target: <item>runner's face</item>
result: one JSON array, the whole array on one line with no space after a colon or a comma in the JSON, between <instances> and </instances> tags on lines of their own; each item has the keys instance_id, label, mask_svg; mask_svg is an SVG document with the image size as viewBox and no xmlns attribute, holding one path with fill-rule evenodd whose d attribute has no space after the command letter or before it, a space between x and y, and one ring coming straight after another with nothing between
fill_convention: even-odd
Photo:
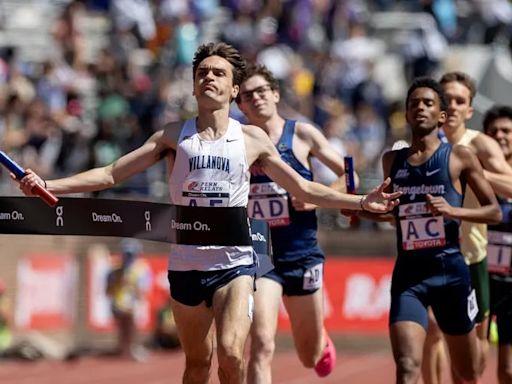
<instances>
[{"instance_id":1,"label":"runner's face","mask_svg":"<svg viewBox=\"0 0 512 384\"><path fill-rule=\"evenodd\" d=\"M246 115L250 122L261 120L263 118L271 118L277 111L277 104L280 98L278 91L272 89L270 85L266 79L258 74L249 78L242 83L240 89L240 98L239 107L242 112Z\"/></svg>"},{"instance_id":2,"label":"runner's face","mask_svg":"<svg viewBox=\"0 0 512 384\"><path fill-rule=\"evenodd\" d=\"M448 111L447 109L448 117L445 125L445 129L455 129L461 126L464 126L466 121L472 117L473 111L471 104L471 91L463 84L456 81L446 83L442 84L448 103Z\"/></svg>"},{"instance_id":3,"label":"runner's face","mask_svg":"<svg viewBox=\"0 0 512 384\"><path fill-rule=\"evenodd\" d=\"M510 161L512 157L512 119L505 117L500 117L491 122L487 128L485 132L487 134L496 140L500 146L507 160Z\"/></svg>"},{"instance_id":4,"label":"runner's face","mask_svg":"<svg viewBox=\"0 0 512 384\"><path fill-rule=\"evenodd\" d=\"M228 104L238 95L239 86L233 84L233 70L231 64L226 60L218 56L211 56L204 59L197 67L194 80L194 95L197 99L199 105L204 104L214 104L217 105Z\"/></svg>"},{"instance_id":5,"label":"runner's face","mask_svg":"<svg viewBox=\"0 0 512 384\"><path fill-rule=\"evenodd\" d=\"M421 135L426 135L436 128L446 120L446 112L440 110L440 101L436 91L426 87L421 87L414 90L410 96L406 108L406 120L411 127L414 133L417 133Z\"/></svg>"}]
</instances>

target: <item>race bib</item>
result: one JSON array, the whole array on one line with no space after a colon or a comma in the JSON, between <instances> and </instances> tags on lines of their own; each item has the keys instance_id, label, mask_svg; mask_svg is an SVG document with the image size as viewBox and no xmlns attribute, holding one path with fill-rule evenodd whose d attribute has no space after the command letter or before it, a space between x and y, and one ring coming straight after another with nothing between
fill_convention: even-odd
<instances>
[{"instance_id":1,"label":"race bib","mask_svg":"<svg viewBox=\"0 0 512 384\"><path fill-rule=\"evenodd\" d=\"M488 268L489 272L509 274L511 272L512 260L512 233L507 232L493 231L489 230L488 233L488 239L489 241L487 249L488 255Z\"/></svg>"},{"instance_id":2,"label":"race bib","mask_svg":"<svg viewBox=\"0 0 512 384\"><path fill-rule=\"evenodd\" d=\"M251 322L253 321L254 309L254 298L252 294L250 294L248 298L248 317L250 318Z\"/></svg>"},{"instance_id":3,"label":"race bib","mask_svg":"<svg viewBox=\"0 0 512 384\"><path fill-rule=\"evenodd\" d=\"M469 295L467 301L467 310L468 316L472 322L476 317L477 315L479 310L478 305L476 298L476 294L474 288Z\"/></svg>"},{"instance_id":4,"label":"race bib","mask_svg":"<svg viewBox=\"0 0 512 384\"><path fill-rule=\"evenodd\" d=\"M303 289L306 290L318 289L322 287L323 277L323 263L320 263L309 269L305 273L303 279Z\"/></svg>"},{"instance_id":5,"label":"race bib","mask_svg":"<svg viewBox=\"0 0 512 384\"><path fill-rule=\"evenodd\" d=\"M251 184L248 206L248 215L253 218L266 220L270 227L284 226L289 225L290 221L288 203L288 195L285 189L284 189L274 182L270 182L266 183L259 183Z\"/></svg>"},{"instance_id":6,"label":"race bib","mask_svg":"<svg viewBox=\"0 0 512 384\"><path fill-rule=\"evenodd\" d=\"M197 181L191 180L184 183L184 190L182 191L182 195L184 203L183 205L196 206L225 207L229 206L230 192L230 184L228 180L220 181Z\"/></svg>"},{"instance_id":7,"label":"race bib","mask_svg":"<svg viewBox=\"0 0 512 384\"><path fill-rule=\"evenodd\" d=\"M405 251L429 248L440 247L446 245L446 240L443 216L434 216L427 210L426 203L413 203L409 204L404 204L399 206L399 213L402 238L402 246Z\"/></svg>"}]
</instances>

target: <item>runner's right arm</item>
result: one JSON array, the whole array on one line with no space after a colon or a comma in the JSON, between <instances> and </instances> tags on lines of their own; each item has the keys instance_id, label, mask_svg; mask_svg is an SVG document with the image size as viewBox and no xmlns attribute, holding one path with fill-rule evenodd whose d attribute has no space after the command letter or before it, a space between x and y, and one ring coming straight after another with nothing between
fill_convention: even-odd
<instances>
[{"instance_id":1,"label":"runner's right arm","mask_svg":"<svg viewBox=\"0 0 512 384\"><path fill-rule=\"evenodd\" d=\"M30 170L27 170L27 176L20 180L20 188L25 195L32 196L31 190L36 183L44 186L53 193L60 194L97 191L107 189L148 168L153 165L174 150L176 146L176 127L170 126L165 129L159 131L155 133L140 147L128 153L112 163L106 166L96 168L64 178L44 181L36 174Z\"/></svg>"}]
</instances>

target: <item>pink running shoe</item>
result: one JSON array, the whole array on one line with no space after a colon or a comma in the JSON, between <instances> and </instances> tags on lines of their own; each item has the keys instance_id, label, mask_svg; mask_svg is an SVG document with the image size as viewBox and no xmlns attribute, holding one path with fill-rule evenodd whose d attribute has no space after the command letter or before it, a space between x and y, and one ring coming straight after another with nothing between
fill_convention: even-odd
<instances>
[{"instance_id":1,"label":"pink running shoe","mask_svg":"<svg viewBox=\"0 0 512 384\"><path fill-rule=\"evenodd\" d=\"M319 377L325 377L329 375L333 370L335 366L336 362L336 350L332 341L329 336L325 332L325 338L327 342L326 346L324 350L321 358L318 362L315 367L315 371Z\"/></svg>"}]
</instances>

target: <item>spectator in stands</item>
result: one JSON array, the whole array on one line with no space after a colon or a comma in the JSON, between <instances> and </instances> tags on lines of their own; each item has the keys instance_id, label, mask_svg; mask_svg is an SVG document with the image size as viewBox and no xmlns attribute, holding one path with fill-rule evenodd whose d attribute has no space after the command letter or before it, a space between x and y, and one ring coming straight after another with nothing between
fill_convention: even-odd
<instances>
[{"instance_id":1,"label":"spectator in stands","mask_svg":"<svg viewBox=\"0 0 512 384\"><path fill-rule=\"evenodd\" d=\"M110 9L116 30L123 34L133 32L138 41L139 46L143 46L156 35L156 27L154 17L152 13L150 1L148 0L112 0Z\"/></svg>"}]
</instances>

